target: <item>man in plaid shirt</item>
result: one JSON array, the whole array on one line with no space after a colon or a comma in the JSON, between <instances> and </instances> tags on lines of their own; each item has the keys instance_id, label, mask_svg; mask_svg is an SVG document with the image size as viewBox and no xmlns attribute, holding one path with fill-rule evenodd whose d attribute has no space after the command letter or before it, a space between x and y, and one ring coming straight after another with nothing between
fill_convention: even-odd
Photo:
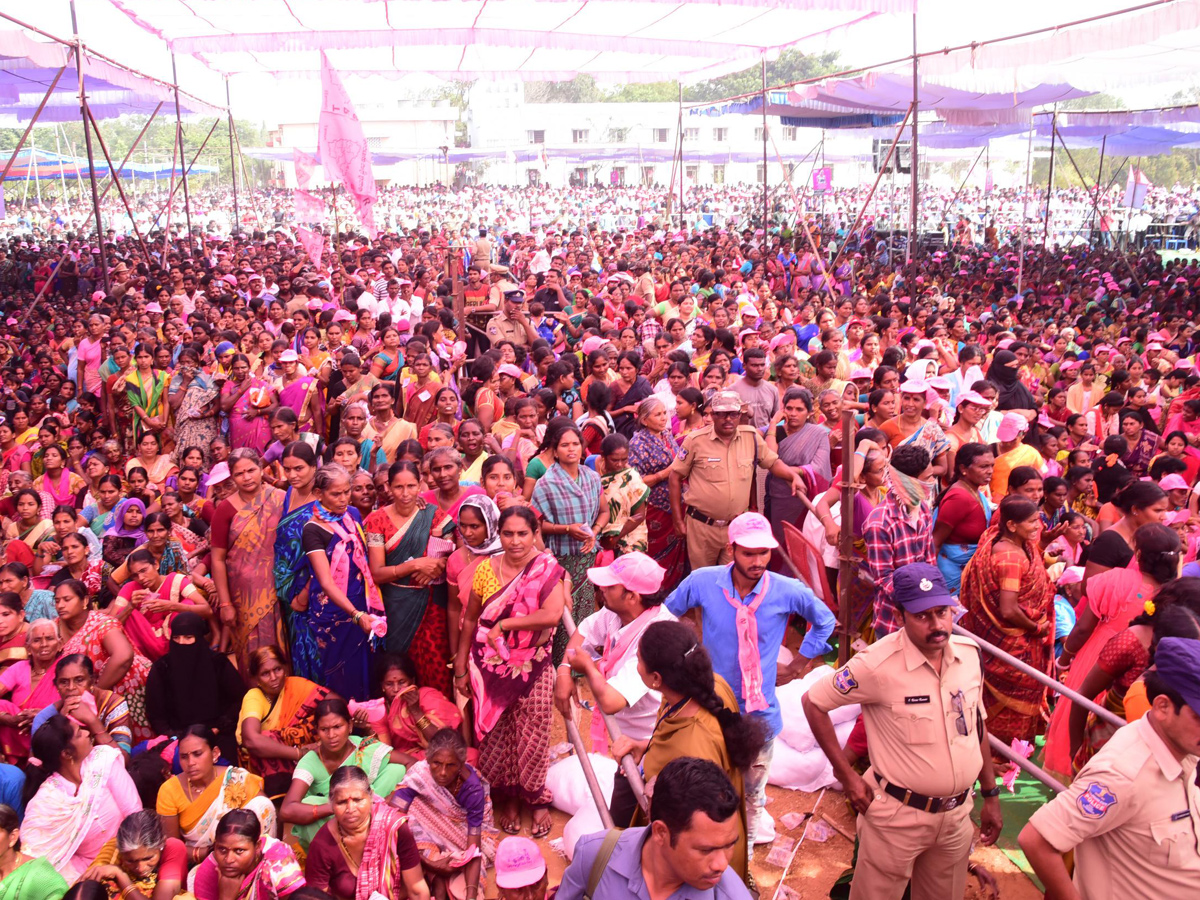
<instances>
[{"instance_id":1,"label":"man in plaid shirt","mask_svg":"<svg viewBox=\"0 0 1200 900\"><path fill-rule=\"evenodd\" d=\"M922 484L929 476L930 456L926 449L912 444L897 448L892 455L889 468L890 489L882 502L870 512L863 527L868 569L876 588L874 603L874 628L877 639L898 630L901 626L893 598L893 575L897 569L914 562L936 564L936 549L932 540L933 520L926 487Z\"/></svg>"}]
</instances>

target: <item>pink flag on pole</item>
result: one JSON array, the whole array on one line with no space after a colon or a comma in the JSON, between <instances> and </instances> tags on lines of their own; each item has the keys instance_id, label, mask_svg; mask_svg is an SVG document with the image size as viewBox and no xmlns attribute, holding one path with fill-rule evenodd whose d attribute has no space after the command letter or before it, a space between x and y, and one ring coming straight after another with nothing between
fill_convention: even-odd
<instances>
[{"instance_id":1,"label":"pink flag on pole","mask_svg":"<svg viewBox=\"0 0 1200 900\"><path fill-rule=\"evenodd\" d=\"M1138 209L1143 207L1147 195L1153 184L1148 180L1140 169L1131 167L1128 175L1125 193L1121 205L1127 208Z\"/></svg>"},{"instance_id":2,"label":"pink flag on pole","mask_svg":"<svg viewBox=\"0 0 1200 900\"><path fill-rule=\"evenodd\" d=\"M353 104L337 72L330 64L326 54L322 51L322 100L318 131L318 150L326 176L332 181L341 181L355 200L364 224L373 223L373 216L363 213L362 208L373 205L377 197L369 147Z\"/></svg>"},{"instance_id":3,"label":"pink flag on pole","mask_svg":"<svg viewBox=\"0 0 1200 900\"><path fill-rule=\"evenodd\" d=\"M297 186L303 190L309 186L314 170L319 163L316 157L293 147L293 159Z\"/></svg>"},{"instance_id":4,"label":"pink flag on pole","mask_svg":"<svg viewBox=\"0 0 1200 900\"><path fill-rule=\"evenodd\" d=\"M325 244L325 237L321 234L300 226L296 226L296 231L298 240L314 265L320 266Z\"/></svg>"},{"instance_id":5,"label":"pink flag on pole","mask_svg":"<svg viewBox=\"0 0 1200 900\"><path fill-rule=\"evenodd\" d=\"M297 189L293 192L295 216L301 222L322 222L325 215L325 204L321 198L306 191Z\"/></svg>"}]
</instances>

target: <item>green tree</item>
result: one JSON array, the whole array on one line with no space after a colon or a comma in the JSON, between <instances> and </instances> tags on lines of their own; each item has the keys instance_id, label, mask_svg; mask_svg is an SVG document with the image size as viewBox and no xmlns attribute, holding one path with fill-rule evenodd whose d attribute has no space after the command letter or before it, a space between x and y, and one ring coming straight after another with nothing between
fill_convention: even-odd
<instances>
[{"instance_id":1,"label":"green tree","mask_svg":"<svg viewBox=\"0 0 1200 900\"><path fill-rule=\"evenodd\" d=\"M581 74L569 81L557 82L537 81L524 83L524 98L526 103L587 103L605 100L604 92L597 86L595 78L589 75Z\"/></svg>"}]
</instances>

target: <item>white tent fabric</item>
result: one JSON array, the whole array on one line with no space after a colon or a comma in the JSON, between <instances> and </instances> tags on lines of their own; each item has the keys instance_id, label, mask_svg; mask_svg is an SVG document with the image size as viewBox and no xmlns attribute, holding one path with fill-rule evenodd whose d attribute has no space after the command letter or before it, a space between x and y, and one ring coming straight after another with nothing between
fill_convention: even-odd
<instances>
[{"instance_id":1,"label":"white tent fabric","mask_svg":"<svg viewBox=\"0 0 1200 900\"><path fill-rule=\"evenodd\" d=\"M460 79L516 76L529 80L564 80L583 72L607 81L649 81L673 78L705 79L741 70L798 42L824 38L882 13L912 14L917 0L694 0L673 5L660 0L414 0L253 0L211 0L192 4L168 0L109 0L134 23L165 40L176 53L191 54L222 74L257 72L282 77L314 74L319 67L319 50L327 51L333 65L344 75L381 74L393 77L419 72Z\"/></svg>"}]
</instances>

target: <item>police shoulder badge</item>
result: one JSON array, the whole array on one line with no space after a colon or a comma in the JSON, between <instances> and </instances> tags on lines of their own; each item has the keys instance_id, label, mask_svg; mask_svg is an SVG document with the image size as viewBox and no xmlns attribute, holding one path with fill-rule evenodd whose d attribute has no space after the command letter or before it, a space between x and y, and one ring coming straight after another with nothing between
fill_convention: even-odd
<instances>
[{"instance_id":1,"label":"police shoulder badge","mask_svg":"<svg viewBox=\"0 0 1200 900\"><path fill-rule=\"evenodd\" d=\"M847 694L853 689L858 687L857 683L846 666L834 673L834 685L836 690L843 694Z\"/></svg>"},{"instance_id":2,"label":"police shoulder badge","mask_svg":"<svg viewBox=\"0 0 1200 900\"><path fill-rule=\"evenodd\" d=\"M1092 819L1098 819L1103 817L1112 805L1119 801L1116 795L1104 785L1092 781L1078 797L1077 802L1081 812L1086 817Z\"/></svg>"}]
</instances>

